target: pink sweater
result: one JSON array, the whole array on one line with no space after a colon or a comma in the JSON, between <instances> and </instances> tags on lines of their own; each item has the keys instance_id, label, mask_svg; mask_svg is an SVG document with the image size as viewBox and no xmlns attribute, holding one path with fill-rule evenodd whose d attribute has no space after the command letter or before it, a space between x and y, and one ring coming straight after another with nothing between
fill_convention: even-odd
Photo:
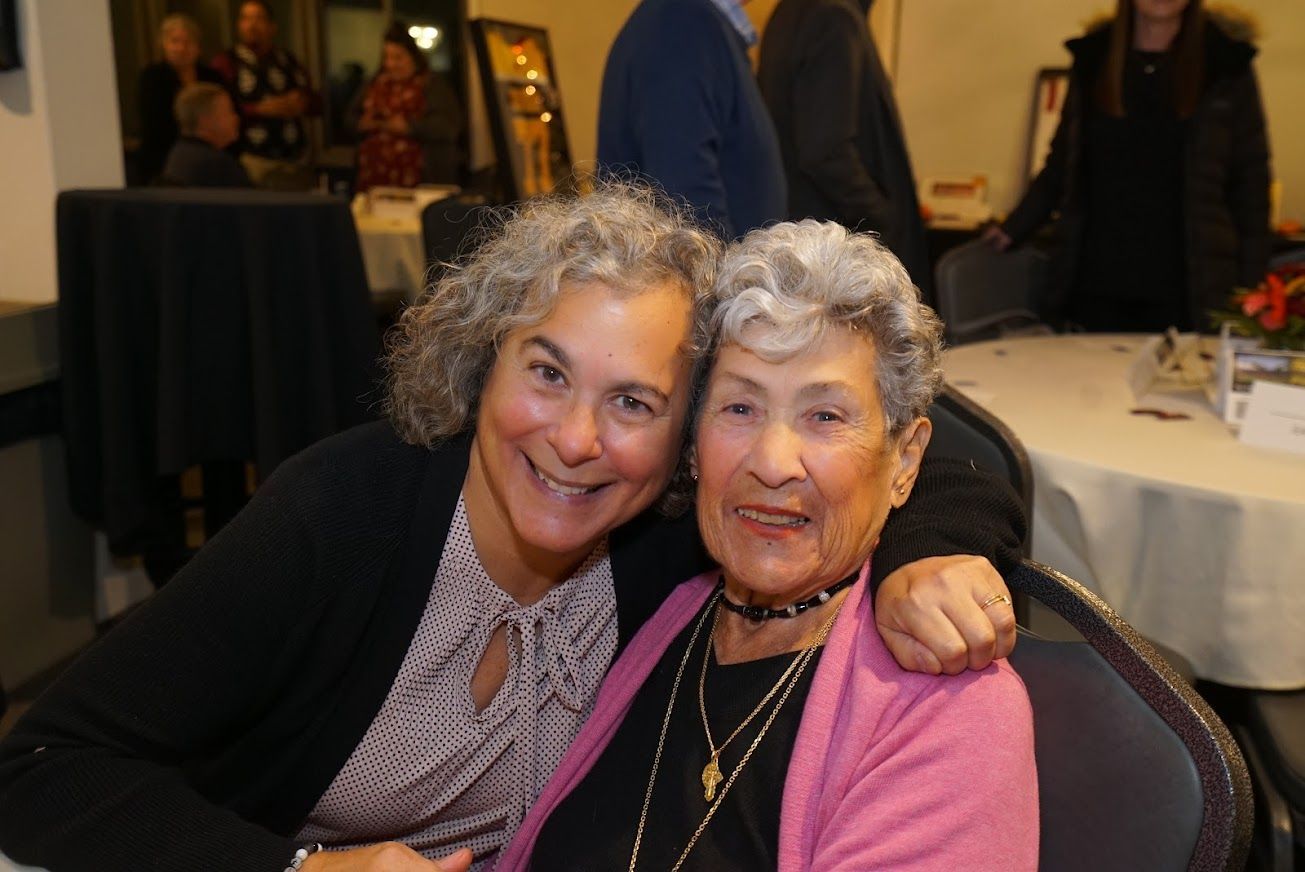
<instances>
[{"instance_id":1,"label":"pink sweater","mask_svg":"<svg viewBox=\"0 0 1305 872\"><path fill-rule=\"evenodd\" d=\"M939 872L1036 870L1038 851L1038 804L1031 711L1023 683L1004 660L980 672L938 677L904 671L893 661L874 624L871 598L864 596L868 565L846 599L812 681L784 787L779 840L779 870L935 870ZM605 680L591 716L495 868L497 872L526 871L541 826L558 803L580 783L611 740L637 692L671 642L697 612L710 593L718 574L712 571L680 585L630 643Z\"/></svg>"}]
</instances>

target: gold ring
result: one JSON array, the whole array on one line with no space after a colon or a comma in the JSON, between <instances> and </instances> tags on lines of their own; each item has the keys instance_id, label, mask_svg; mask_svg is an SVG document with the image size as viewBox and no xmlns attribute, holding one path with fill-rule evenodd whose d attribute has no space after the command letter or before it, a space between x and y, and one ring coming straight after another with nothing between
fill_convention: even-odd
<instances>
[{"instance_id":1,"label":"gold ring","mask_svg":"<svg viewBox=\"0 0 1305 872\"><path fill-rule=\"evenodd\" d=\"M991 605L1000 602L1011 605L1011 601L1009 597L1004 594L994 594L984 601L981 605L981 609L985 609Z\"/></svg>"}]
</instances>

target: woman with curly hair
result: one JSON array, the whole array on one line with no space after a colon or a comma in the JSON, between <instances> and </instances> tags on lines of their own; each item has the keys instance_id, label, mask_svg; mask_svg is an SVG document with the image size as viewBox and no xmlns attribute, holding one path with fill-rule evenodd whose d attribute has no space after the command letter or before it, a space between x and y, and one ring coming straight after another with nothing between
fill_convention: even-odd
<instances>
[{"instance_id":1,"label":"woman with curly hair","mask_svg":"<svg viewBox=\"0 0 1305 872\"><path fill-rule=\"evenodd\" d=\"M667 517L689 482L679 462L719 248L716 241L644 192L614 186L585 197L544 199L522 205L468 263L447 273L422 303L405 311L390 357L388 419L329 438L283 464L237 517L163 590L73 666L0 745L0 848L14 860L55 870L83 868L457 870L492 866L590 712L599 683L616 653L660 604L672 583L706 566L692 516ZM935 558L898 569L880 588L882 633L908 626L942 657L916 668L979 668L1011 645L1009 607L979 605L1002 581L981 558ZM900 515L896 552L876 557L876 578L916 557L960 550L1008 558L1018 544L1019 510L986 480L938 462L919 512Z\"/></svg>"}]
</instances>

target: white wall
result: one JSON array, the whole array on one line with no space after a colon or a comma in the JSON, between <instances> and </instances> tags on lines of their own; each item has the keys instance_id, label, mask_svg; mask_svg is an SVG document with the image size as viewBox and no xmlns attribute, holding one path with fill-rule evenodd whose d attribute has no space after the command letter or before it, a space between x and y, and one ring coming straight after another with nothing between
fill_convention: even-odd
<instances>
[{"instance_id":1,"label":"white wall","mask_svg":"<svg viewBox=\"0 0 1305 872\"><path fill-rule=\"evenodd\" d=\"M989 178L990 202L1001 212L1009 210L1023 191L1025 156L1034 77L1040 66L1068 66L1070 58L1062 42L1081 32L1084 20L1114 8L1114 3L1093 0L898 0L898 35L895 77L897 96L917 176L983 173ZM1276 174L1284 186L1282 215L1305 219L1305 150L1299 146L1305 136L1305 115L1300 108L1305 92L1305 3L1300 0L1245 0L1239 5L1254 14L1263 30L1257 67L1265 99Z\"/></svg>"},{"instance_id":2,"label":"white wall","mask_svg":"<svg viewBox=\"0 0 1305 872\"><path fill-rule=\"evenodd\" d=\"M0 190L4 198L0 213L0 299L45 302L57 299L54 234L55 196L60 189L123 185L121 149L108 0L17 0L23 69L0 74Z\"/></svg>"}]
</instances>

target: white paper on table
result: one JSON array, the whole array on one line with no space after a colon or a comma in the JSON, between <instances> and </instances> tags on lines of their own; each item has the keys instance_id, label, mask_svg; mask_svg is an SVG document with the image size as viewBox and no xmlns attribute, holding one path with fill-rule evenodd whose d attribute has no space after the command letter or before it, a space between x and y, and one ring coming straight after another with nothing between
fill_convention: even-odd
<instances>
[{"instance_id":1,"label":"white paper on table","mask_svg":"<svg viewBox=\"0 0 1305 872\"><path fill-rule=\"evenodd\" d=\"M1239 436L1240 441L1257 446L1305 454L1305 388L1259 380L1252 383Z\"/></svg>"}]
</instances>

